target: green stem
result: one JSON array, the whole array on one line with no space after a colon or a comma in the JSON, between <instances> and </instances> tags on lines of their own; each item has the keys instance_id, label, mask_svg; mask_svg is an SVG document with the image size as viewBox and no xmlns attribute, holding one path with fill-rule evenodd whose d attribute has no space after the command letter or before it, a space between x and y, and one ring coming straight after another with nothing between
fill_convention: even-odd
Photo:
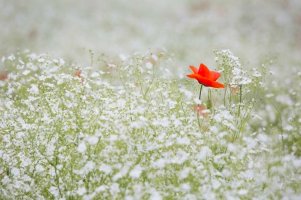
<instances>
[{"instance_id":1,"label":"green stem","mask_svg":"<svg viewBox=\"0 0 301 200\"><path fill-rule=\"evenodd\" d=\"M230 88L229 95L229 104L228 104L231 108L232 98L231 89Z\"/></svg>"},{"instance_id":2,"label":"green stem","mask_svg":"<svg viewBox=\"0 0 301 200\"><path fill-rule=\"evenodd\" d=\"M208 91L208 97L207 104L207 108L211 110L212 106L211 92L210 88Z\"/></svg>"},{"instance_id":3,"label":"green stem","mask_svg":"<svg viewBox=\"0 0 301 200\"><path fill-rule=\"evenodd\" d=\"M227 91L227 87L225 87L224 94L224 105L226 108L226 97Z\"/></svg>"},{"instance_id":4,"label":"green stem","mask_svg":"<svg viewBox=\"0 0 301 200\"><path fill-rule=\"evenodd\" d=\"M199 96L199 100L201 100L201 97L203 85L201 85L200 90Z\"/></svg>"},{"instance_id":5,"label":"green stem","mask_svg":"<svg viewBox=\"0 0 301 200\"><path fill-rule=\"evenodd\" d=\"M240 94L239 101L240 99L238 110L238 116L240 116L240 112L242 101L242 85L238 86L240 87Z\"/></svg>"},{"instance_id":6,"label":"green stem","mask_svg":"<svg viewBox=\"0 0 301 200\"><path fill-rule=\"evenodd\" d=\"M197 113L197 120L200 131L201 131L201 129L202 125L201 125L200 121L199 117L200 119L199 113Z\"/></svg>"}]
</instances>

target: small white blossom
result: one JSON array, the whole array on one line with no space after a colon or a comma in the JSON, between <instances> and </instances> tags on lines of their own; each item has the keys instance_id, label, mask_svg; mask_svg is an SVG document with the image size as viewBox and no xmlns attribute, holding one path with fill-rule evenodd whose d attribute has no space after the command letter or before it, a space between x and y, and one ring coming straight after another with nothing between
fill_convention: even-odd
<instances>
[{"instance_id":1,"label":"small white blossom","mask_svg":"<svg viewBox=\"0 0 301 200\"><path fill-rule=\"evenodd\" d=\"M162 195L161 197L160 193L155 190L152 190L150 198L150 200L162 200Z\"/></svg>"},{"instance_id":2,"label":"small white blossom","mask_svg":"<svg viewBox=\"0 0 301 200\"><path fill-rule=\"evenodd\" d=\"M212 152L210 148L206 146L203 146L200 151L197 158L201 160L205 160L206 159L212 155Z\"/></svg>"},{"instance_id":3,"label":"small white blossom","mask_svg":"<svg viewBox=\"0 0 301 200\"><path fill-rule=\"evenodd\" d=\"M91 145L96 145L98 143L99 139L98 137L94 136L88 136L87 138L86 136L86 141Z\"/></svg>"},{"instance_id":4,"label":"small white blossom","mask_svg":"<svg viewBox=\"0 0 301 200\"><path fill-rule=\"evenodd\" d=\"M115 194L119 193L120 189L118 183L113 183L110 188L110 191L112 195L117 195Z\"/></svg>"},{"instance_id":5,"label":"small white blossom","mask_svg":"<svg viewBox=\"0 0 301 200\"><path fill-rule=\"evenodd\" d=\"M84 153L86 150L86 146L85 142L81 142L78 146L77 151L81 153Z\"/></svg>"},{"instance_id":6,"label":"small white blossom","mask_svg":"<svg viewBox=\"0 0 301 200\"><path fill-rule=\"evenodd\" d=\"M141 173L142 173L143 169L140 165L137 165L133 168L135 169L132 169L129 175L133 178L139 178Z\"/></svg>"},{"instance_id":7,"label":"small white blossom","mask_svg":"<svg viewBox=\"0 0 301 200\"><path fill-rule=\"evenodd\" d=\"M112 170L111 166L103 164L99 167L99 170L105 173L105 174L109 174L113 171Z\"/></svg>"},{"instance_id":8,"label":"small white blossom","mask_svg":"<svg viewBox=\"0 0 301 200\"><path fill-rule=\"evenodd\" d=\"M37 86L33 84L33 86L32 84L30 90L29 88L29 93L37 95L38 93L39 95L39 90Z\"/></svg>"},{"instance_id":9,"label":"small white blossom","mask_svg":"<svg viewBox=\"0 0 301 200\"><path fill-rule=\"evenodd\" d=\"M86 189L83 187L82 187L77 190L77 194L81 196L85 194L86 193Z\"/></svg>"}]
</instances>

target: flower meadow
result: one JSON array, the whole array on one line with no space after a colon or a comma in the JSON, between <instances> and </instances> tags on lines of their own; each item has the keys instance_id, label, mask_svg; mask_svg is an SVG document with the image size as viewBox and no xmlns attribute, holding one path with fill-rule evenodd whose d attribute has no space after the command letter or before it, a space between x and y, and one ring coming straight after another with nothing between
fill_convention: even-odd
<instances>
[{"instance_id":1,"label":"flower meadow","mask_svg":"<svg viewBox=\"0 0 301 200\"><path fill-rule=\"evenodd\" d=\"M110 57L102 56L97 59L91 55L91 63L89 67L75 65L45 54L35 54L27 51L8 56L2 58L0 77L0 199L151 199L155 200L168 199L301 199L301 143L300 126L301 120L300 73L280 85L274 81L269 69L269 63L264 63L257 68L250 69L243 66L243 62L229 50L218 50L214 53L216 66L208 66L208 73L195 71L198 82L188 78L189 68L185 65L186 73L179 77L172 72L176 64L166 51L136 53L130 56ZM205 79L211 83L203 86L199 97L200 87ZM223 84L223 88L213 88L218 84ZM289 91L285 90L288 85L293 85ZM200 76L207 73L207 79ZM296 79L298 84L292 84ZM219 83L213 82L218 78Z\"/></svg>"}]
</instances>

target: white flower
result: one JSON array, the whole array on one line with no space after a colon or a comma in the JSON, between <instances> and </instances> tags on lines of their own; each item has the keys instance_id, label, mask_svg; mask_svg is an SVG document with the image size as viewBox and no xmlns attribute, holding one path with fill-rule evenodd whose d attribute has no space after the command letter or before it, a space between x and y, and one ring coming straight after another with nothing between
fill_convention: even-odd
<instances>
[{"instance_id":1,"label":"white flower","mask_svg":"<svg viewBox=\"0 0 301 200\"><path fill-rule=\"evenodd\" d=\"M219 188L221 185L220 181L216 180L218 179L214 179L211 181L213 189L215 189L215 190Z\"/></svg>"},{"instance_id":2,"label":"white flower","mask_svg":"<svg viewBox=\"0 0 301 200\"><path fill-rule=\"evenodd\" d=\"M115 195L120 192L119 184L117 183L113 183L110 188L110 191L112 195Z\"/></svg>"},{"instance_id":3,"label":"white flower","mask_svg":"<svg viewBox=\"0 0 301 200\"><path fill-rule=\"evenodd\" d=\"M26 76L27 75L30 73L30 70L25 70L25 72L24 70L22 74Z\"/></svg>"},{"instance_id":4,"label":"white flower","mask_svg":"<svg viewBox=\"0 0 301 200\"><path fill-rule=\"evenodd\" d=\"M53 197L59 197L59 191L57 187L51 186L49 190L49 192L53 195L55 196Z\"/></svg>"},{"instance_id":5,"label":"white flower","mask_svg":"<svg viewBox=\"0 0 301 200\"><path fill-rule=\"evenodd\" d=\"M128 173L129 167L128 166L124 166L118 173L113 176L112 180L116 181L123 177Z\"/></svg>"},{"instance_id":6,"label":"white flower","mask_svg":"<svg viewBox=\"0 0 301 200\"><path fill-rule=\"evenodd\" d=\"M83 153L86 151L86 146L85 142L81 142L78 147L77 150L78 152Z\"/></svg>"},{"instance_id":7,"label":"white flower","mask_svg":"<svg viewBox=\"0 0 301 200\"><path fill-rule=\"evenodd\" d=\"M202 161L206 159L212 155L212 152L210 148L206 146L203 146L200 151L197 158Z\"/></svg>"},{"instance_id":8,"label":"white flower","mask_svg":"<svg viewBox=\"0 0 301 200\"><path fill-rule=\"evenodd\" d=\"M143 169L140 165L137 165L133 168L135 169L132 169L129 175L133 178L139 178L141 173L142 173Z\"/></svg>"},{"instance_id":9,"label":"white flower","mask_svg":"<svg viewBox=\"0 0 301 200\"><path fill-rule=\"evenodd\" d=\"M77 194L81 196L85 194L86 193L86 189L83 187L82 187L77 190Z\"/></svg>"},{"instance_id":10,"label":"white flower","mask_svg":"<svg viewBox=\"0 0 301 200\"><path fill-rule=\"evenodd\" d=\"M39 94L39 90L37 86L33 84L32 84L30 89L29 90L28 89L29 93L33 94L37 94L35 95Z\"/></svg>"},{"instance_id":11,"label":"white flower","mask_svg":"<svg viewBox=\"0 0 301 200\"><path fill-rule=\"evenodd\" d=\"M190 139L187 137L182 137L184 138L180 137L178 138L177 139L177 143L183 145L189 145L190 143Z\"/></svg>"},{"instance_id":12,"label":"white flower","mask_svg":"<svg viewBox=\"0 0 301 200\"><path fill-rule=\"evenodd\" d=\"M160 119L154 120L153 125L157 126L168 127L170 123L169 119L166 117Z\"/></svg>"},{"instance_id":13,"label":"white flower","mask_svg":"<svg viewBox=\"0 0 301 200\"><path fill-rule=\"evenodd\" d=\"M191 187L188 183L183 183L185 184L181 184L181 186L180 186L183 191L188 192L190 191Z\"/></svg>"},{"instance_id":14,"label":"white flower","mask_svg":"<svg viewBox=\"0 0 301 200\"><path fill-rule=\"evenodd\" d=\"M19 176L20 174L20 170L17 168L12 168L11 173L15 176Z\"/></svg>"},{"instance_id":15,"label":"white flower","mask_svg":"<svg viewBox=\"0 0 301 200\"><path fill-rule=\"evenodd\" d=\"M90 145L96 145L98 143L99 139L97 136L88 136L87 135L86 140Z\"/></svg>"},{"instance_id":16,"label":"white flower","mask_svg":"<svg viewBox=\"0 0 301 200\"><path fill-rule=\"evenodd\" d=\"M157 190L153 189L151 192L150 200L162 200L162 196L160 194Z\"/></svg>"},{"instance_id":17,"label":"white flower","mask_svg":"<svg viewBox=\"0 0 301 200\"><path fill-rule=\"evenodd\" d=\"M95 163L92 161L88 161L85 165L80 171L80 174L84 174L84 175L89 173L89 172L93 171L95 167Z\"/></svg>"},{"instance_id":18,"label":"white flower","mask_svg":"<svg viewBox=\"0 0 301 200\"><path fill-rule=\"evenodd\" d=\"M228 49L224 50L218 51L215 52L216 56L216 60L218 64L218 65L222 66L222 70L225 71L231 70L231 72L232 76L230 81L230 85L245 85L251 83L252 81L249 77L246 72L242 70L242 67L238 57L234 56L232 52Z\"/></svg>"},{"instance_id":19,"label":"white flower","mask_svg":"<svg viewBox=\"0 0 301 200\"><path fill-rule=\"evenodd\" d=\"M241 68L235 67L232 70L232 74L233 76L231 80L230 81L230 85L236 86L237 85L243 85L250 84L252 81L247 75L245 71L244 72Z\"/></svg>"},{"instance_id":20,"label":"white flower","mask_svg":"<svg viewBox=\"0 0 301 200\"><path fill-rule=\"evenodd\" d=\"M37 165L36 166L35 170L36 168L36 172L40 173L44 171L45 170L43 166L39 164Z\"/></svg>"},{"instance_id":21,"label":"white flower","mask_svg":"<svg viewBox=\"0 0 301 200\"><path fill-rule=\"evenodd\" d=\"M183 179L187 178L190 172L190 169L188 168L184 168L180 173L179 177L181 178L179 179Z\"/></svg>"},{"instance_id":22,"label":"white flower","mask_svg":"<svg viewBox=\"0 0 301 200\"><path fill-rule=\"evenodd\" d=\"M253 74L252 75L257 78L262 77L261 73L255 68L253 68Z\"/></svg>"},{"instance_id":23,"label":"white flower","mask_svg":"<svg viewBox=\"0 0 301 200\"><path fill-rule=\"evenodd\" d=\"M153 163L153 167L161 168L165 168L164 167L166 163L167 162L163 159L161 158L159 159L154 162Z\"/></svg>"},{"instance_id":24,"label":"white flower","mask_svg":"<svg viewBox=\"0 0 301 200\"><path fill-rule=\"evenodd\" d=\"M102 185L100 186L97 188L96 188L95 192L98 193L105 191L107 188L107 186L106 185Z\"/></svg>"},{"instance_id":25,"label":"white flower","mask_svg":"<svg viewBox=\"0 0 301 200\"><path fill-rule=\"evenodd\" d=\"M110 174L112 171L112 169L110 165L108 165L102 164L99 168L99 170L105 173L106 174Z\"/></svg>"},{"instance_id":26,"label":"white flower","mask_svg":"<svg viewBox=\"0 0 301 200\"><path fill-rule=\"evenodd\" d=\"M17 58L13 55L11 55L7 57L7 60L13 61Z\"/></svg>"}]
</instances>

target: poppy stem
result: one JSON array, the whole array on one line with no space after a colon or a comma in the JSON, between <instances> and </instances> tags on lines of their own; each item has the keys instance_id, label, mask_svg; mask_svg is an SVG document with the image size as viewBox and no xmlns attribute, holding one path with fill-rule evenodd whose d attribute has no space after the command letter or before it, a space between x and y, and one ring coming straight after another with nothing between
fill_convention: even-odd
<instances>
[{"instance_id":1,"label":"poppy stem","mask_svg":"<svg viewBox=\"0 0 301 200\"><path fill-rule=\"evenodd\" d=\"M203 85L201 85L200 90L199 96L199 100L201 100L201 97Z\"/></svg>"}]
</instances>

